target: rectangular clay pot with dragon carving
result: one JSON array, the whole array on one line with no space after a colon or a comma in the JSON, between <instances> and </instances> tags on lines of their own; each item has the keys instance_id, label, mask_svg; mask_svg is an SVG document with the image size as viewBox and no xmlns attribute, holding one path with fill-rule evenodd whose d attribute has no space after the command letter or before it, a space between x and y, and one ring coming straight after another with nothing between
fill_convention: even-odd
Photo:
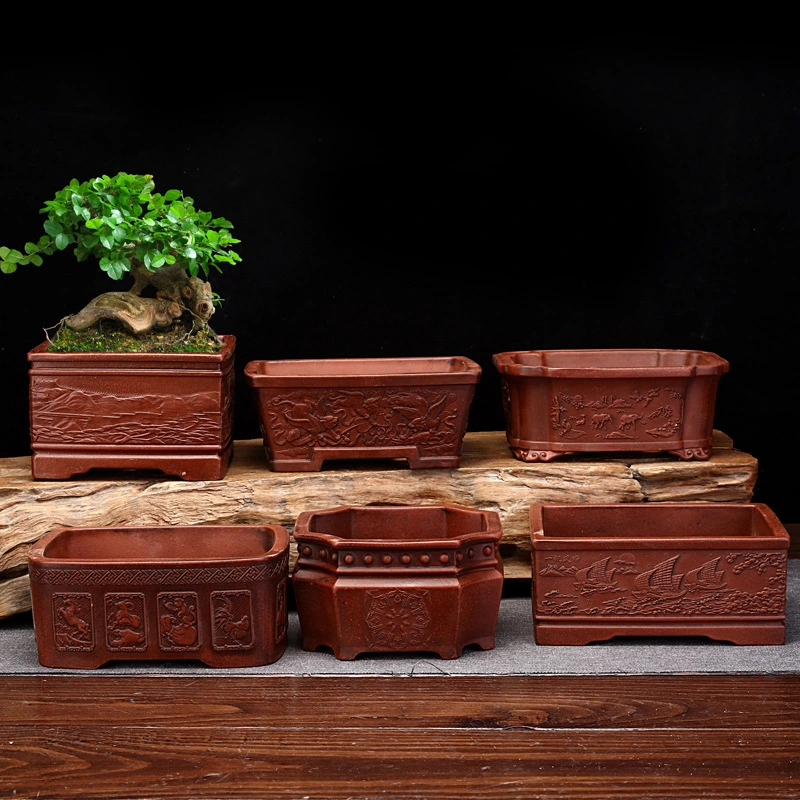
<instances>
[{"instance_id":1,"label":"rectangular clay pot with dragon carving","mask_svg":"<svg viewBox=\"0 0 800 800\"><path fill-rule=\"evenodd\" d=\"M581 645L618 636L703 636L740 645L779 645L785 642L785 621L788 532L765 504L708 502L667 503L596 505L532 504L530 511L533 586L532 593L535 639L541 645Z\"/></svg>"},{"instance_id":2,"label":"rectangular clay pot with dragon carving","mask_svg":"<svg viewBox=\"0 0 800 800\"><path fill-rule=\"evenodd\" d=\"M685 460L710 458L713 439L713 422L718 382L730 367L726 360L712 353L694 350L620 349L512 351L495 354L492 361L500 374L508 440L515 457L526 462L548 461L568 453L633 452L667 452Z\"/></svg>"},{"instance_id":3,"label":"rectangular clay pot with dragon carving","mask_svg":"<svg viewBox=\"0 0 800 800\"><path fill-rule=\"evenodd\" d=\"M484 650L493 649L504 575L498 546L502 535L499 514L456 505L340 507L300 514L293 529L298 551L292 581L305 651L329 646L338 659L351 660L361 653L434 652L446 659L456 658L470 644Z\"/></svg>"},{"instance_id":4,"label":"rectangular clay pot with dragon carving","mask_svg":"<svg viewBox=\"0 0 800 800\"><path fill-rule=\"evenodd\" d=\"M219 480L226 474L232 454L235 336L222 336L223 348L217 353L48 353L44 342L28 353L30 384L31 467L33 479L66 479L94 468L121 469L153 469L188 480Z\"/></svg>"},{"instance_id":5,"label":"rectangular clay pot with dragon carving","mask_svg":"<svg viewBox=\"0 0 800 800\"><path fill-rule=\"evenodd\" d=\"M245 366L245 378L255 392L261 428L269 466L273 471L318 471L328 459L405 458L411 469L458 467L471 403L481 372L480 365L465 357L417 358L343 359L252 361Z\"/></svg>"},{"instance_id":6,"label":"rectangular clay pot with dragon carving","mask_svg":"<svg viewBox=\"0 0 800 800\"><path fill-rule=\"evenodd\" d=\"M106 528L62 528L44 535L31 550L28 558L34 626L40 664L49 668L92 669L114 660L197 660L211 667L247 667L274 663L284 652L287 640L287 593L289 534L285 528L277 525L191 526Z\"/></svg>"}]
</instances>

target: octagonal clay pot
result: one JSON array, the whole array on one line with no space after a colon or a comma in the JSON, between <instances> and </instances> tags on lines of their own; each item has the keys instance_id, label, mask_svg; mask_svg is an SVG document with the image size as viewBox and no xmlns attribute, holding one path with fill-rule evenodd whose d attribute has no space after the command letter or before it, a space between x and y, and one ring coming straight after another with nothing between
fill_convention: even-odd
<instances>
[{"instance_id":1,"label":"octagonal clay pot","mask_svg":"<svg viewBox=\"0 0 800 800\"><path fill-rule=\"evenodd\" d=\"M623 349L597 349L593 350L548 350L512 351L493 355L493 362L500 373L508 440L515 457L524 461L549 461L566 453L589 453L623 451L668 452L685 460L710 458L713 439L713 417L719 378L730 368L727 361L712 353L691 350Z\"/></svg>"},{"instance_id":2,"label":"octagonal clay pot","mask_svg":"<svg viewBox=\"0 0 800 800\"><path fill-rule=\"evenodd\" d=\"M338 659L349 660L364 652L434 652L446 659L458 658L465 646L474 644L484 650L492 649L503 583L503 565L498 553L502 533L499 514L454 505L342 507L300 514L293 530L299 553L292 580L305 650L329 646Z\"/></svg>"},{"instance_id":3,"label":"octagonal clay pot","mask_svg":"<svg viewBox=\"0 0 800 800\"><path fill-rule=\"evenodd\" d=\"M92 669L112 660L153 660L196 659L212 667L244 667L268 664L278 659L285 650L287 626L288 532L278 525L193 526L108 528L63 528L44 535L28 554L33 616L40 663L48 667Z\"/></svg>"},{"instance_id":4,"label":"octagonal clay pot","mask_svg":"<svg viewBox=\"0 0 800 800\"><path fill-rule=\"evenodd\" d=\"M532 596L536 643L547 645L578 645L619 636L702 636L744 645L772 645L785 643L785 621L788 533L768 506L756 503L689 502L606 505L533 505L530 510L533 585Z\"/></svg>"},{"instance_id":5,"label":"octagonal clay pot","mask_svg":"<svg viewBox=\"0 0 800 800\"><path fill-rule=\"evenodd\" d=\"M219 480L226 474L232 454L235 336L222 336L224 344L219 353L71 353L47 352L44 342L28 353L30 380L31 469L33 479L66 479L94 468L158 470L188 480Z\"/></svg>"},{"instance_id":6,"label":"octagonal clay pot","mask_svg":"<svg viewBox=\"0 0 800 800\"><path fill-rule=\"evenodd\" d=\"M269 467L276 471L317 471L327 459L406 458L410 468L458 467L471 403L482 370L478 364L464 357L427 358L336 359L269 361L252 361L245 366L245 377L255 393Z\"/></svg>"}]
</instances>

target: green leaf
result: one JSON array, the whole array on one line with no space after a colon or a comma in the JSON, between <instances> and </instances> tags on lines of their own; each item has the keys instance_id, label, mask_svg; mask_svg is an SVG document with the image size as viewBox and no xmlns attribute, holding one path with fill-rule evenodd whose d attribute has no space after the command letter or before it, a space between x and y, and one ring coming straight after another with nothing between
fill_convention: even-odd
<instances>
[{"instance_id":1,"label":"green leaf","mask_svg":"<svg viewBox=\"0 0 800 800\"><path fill-rule=\"evenodd\" d=\"M61 224L53 220L49 219L44 222L44 229L50 236L55 237L62 232L63 228Z\"/></svg>"},{"instance_id":2,"label":"green leaf","mask_svg":"<svg viewBox=\"0 0 800 800\"><path fill-rule=\"evenodd\" d=\"M126 271L124 263L118 260L111 262L108 273L113 279L118 280L122 278Z\"/></svg>"},{"instance_id":3,"label":"green leaf","mask_svg":"<svg viewBox=\"0 0 800 800\"><path fill-rule=\"evenodd\" d=\"M4 246L0 246L0 261L5 259L8 254L11 250L9 248Z\"/></svg>"},{"instance_id":4,"label":"green leaf","mask_svg":"<svg viewBox=\"0 0 800 800\"><path fill-rule=\"evenodd\" d=\"M160 253L155 256L151 261L151 267L156 269L162 266L166 263L166 257Z\"/></svg>"},{"instance_id":5,"label":"green leaf","mask_svg":"<svg viewBox=\"0 0 800 800\"><path fill-rule=\"evenodd\" d=\"M164 194L164 198L167 202L171 202L177 200L181 197L181 192L176 189L170 189Z\"/></svg>"},{"instance_id":6,"label":"green leaf","mask_svg":"<svg viewBox=\"0 0 800 800\"><path fill-rule=\"evenodd\" d=\"M119 242L124 241L126 238L128 233L126 229L122 226L118 226L114 228L112 233L115 240Z\"/></svg>"},{"instance_id":7,"label":"green leaf","mask_svg":"<svg viewBox=\"0 0 800 800\"><path fill-rule=\"evenodd\" d=\"M59 233L55 238L55 243L58 250L64 250L69 246L70 242L70 238L67 234L63 233Z\"/></svg>"},{"instance_id":8,"label":"green leaf","mask_svg":"<svg viewBox=\"0 0 800 800\"><path fill-rule=\"evenodd\" d=\"M186 247L183 252L184 256L189 259L197 259L197 253L194 249L190 247Z\"/></svg>"},{"instance_id":9,"label":"green leaf","mask_svg":"<svg viewBox=\"0 0 800 800\"><path fill-rule=\"evenodd\" d=\"M85 226L91 230L98 230L103 227L103 223L102 219L98 218L93 218L95 219L90 219L86 221Z\"/></svg>"},{"instance_id":10,"label":"green leaf","mask_svg":"<svg viewBox=\"0 0 800 800\"><path fill-rule=\"evenodd\" d=\"M43 262L43 260L41 256L37 254L36 255L32 255L30 258L31 263L32 263L36 266L41 266Z\"/></svg>"},{"instance_id":11,"label":"green leaf","mask_svg":"<svg viewBox=\"0 0 800 800\"><path fill-rule=\"evenodd\" d=\"M0 270L5 274L10 274L16 271L17 267L16 264L4 260L0 262Z\"/></svg>"},{"instance_id":12,"label":"green leaf","mask_svg":"<svg viewBox=\"0 0 800 800\"><path fill-rule=\"evenodd\" d=\"M104 232L100 236L100 241L103 246L107 249L112 249L114 245L113 237L108 234Z\"/></svg>"}]
</instances>

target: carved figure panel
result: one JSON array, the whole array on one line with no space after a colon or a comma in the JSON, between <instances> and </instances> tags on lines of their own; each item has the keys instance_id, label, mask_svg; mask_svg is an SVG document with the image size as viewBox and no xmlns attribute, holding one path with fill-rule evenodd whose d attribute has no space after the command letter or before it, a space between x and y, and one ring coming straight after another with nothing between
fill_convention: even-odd
<instances>
[{"instance_id":1,"label":"carved figure panel","mask_svg":"<svg viewBox=\"0 0 800 800\"><path fill-rule=\"evenodd\" d=\"M52 596L53 610L54 642L56 649L64 651L92 651L95 646L93 620L93 609L92 596L87 593L59 593Z\"/></svg>"},{"instance_id":2,"label":"carved figure panel","mask_svg":"<svg viewBox=\"0 0 800 800\"><path fill-rule=\"evenodd\" d=\"M109 650L120 651L145 651L147 647L145 603L145 596L141 593L107 593L105 597L105 611L106 643Z\"/></svg>"},{"instance_id":3,"label":"carved figure panel","mask_svg":"<svg viewBox=\"0 0 800 800\"><path fill-rule=\"evenodd\" d=\"M215 650L245 650L253 647L253 614L251 592L247 590L232 590L211 592L212 632L212 645Z\"/></svg>"},{"instance_id":4,"label":"carved figure panel","mask_svg":"<svg viewBox=\"0 0 800 800\"><path fill-rule=\"evenodd\" d=\"M199 649L200 645L198 622L198 595L193 592L168 592L158 594L159 630L159 641L161 649L165 651L182 651Z\"/></svg>"}]
</instances>

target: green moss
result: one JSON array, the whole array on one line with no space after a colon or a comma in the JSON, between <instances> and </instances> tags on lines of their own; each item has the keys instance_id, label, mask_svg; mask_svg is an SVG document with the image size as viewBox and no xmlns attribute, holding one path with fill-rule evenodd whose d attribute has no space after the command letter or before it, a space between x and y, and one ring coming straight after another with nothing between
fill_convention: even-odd
<instances>
[{"instance_id":1,"label":"green moss","mask_svg":"<svg viewBox=\"0 0 800 800\"><path fill-rule=\"evenodd\" d=\"M181 325L177 325L171 329L149 333L141 336L134 336L112 323L104 323L102 328L95 328L84 331L75 331L63 325L47 347L48 352L141 352L164 353L211 353L218 352L223 344L211 329L192 331Z\"/></svg>"}]
</instances>

